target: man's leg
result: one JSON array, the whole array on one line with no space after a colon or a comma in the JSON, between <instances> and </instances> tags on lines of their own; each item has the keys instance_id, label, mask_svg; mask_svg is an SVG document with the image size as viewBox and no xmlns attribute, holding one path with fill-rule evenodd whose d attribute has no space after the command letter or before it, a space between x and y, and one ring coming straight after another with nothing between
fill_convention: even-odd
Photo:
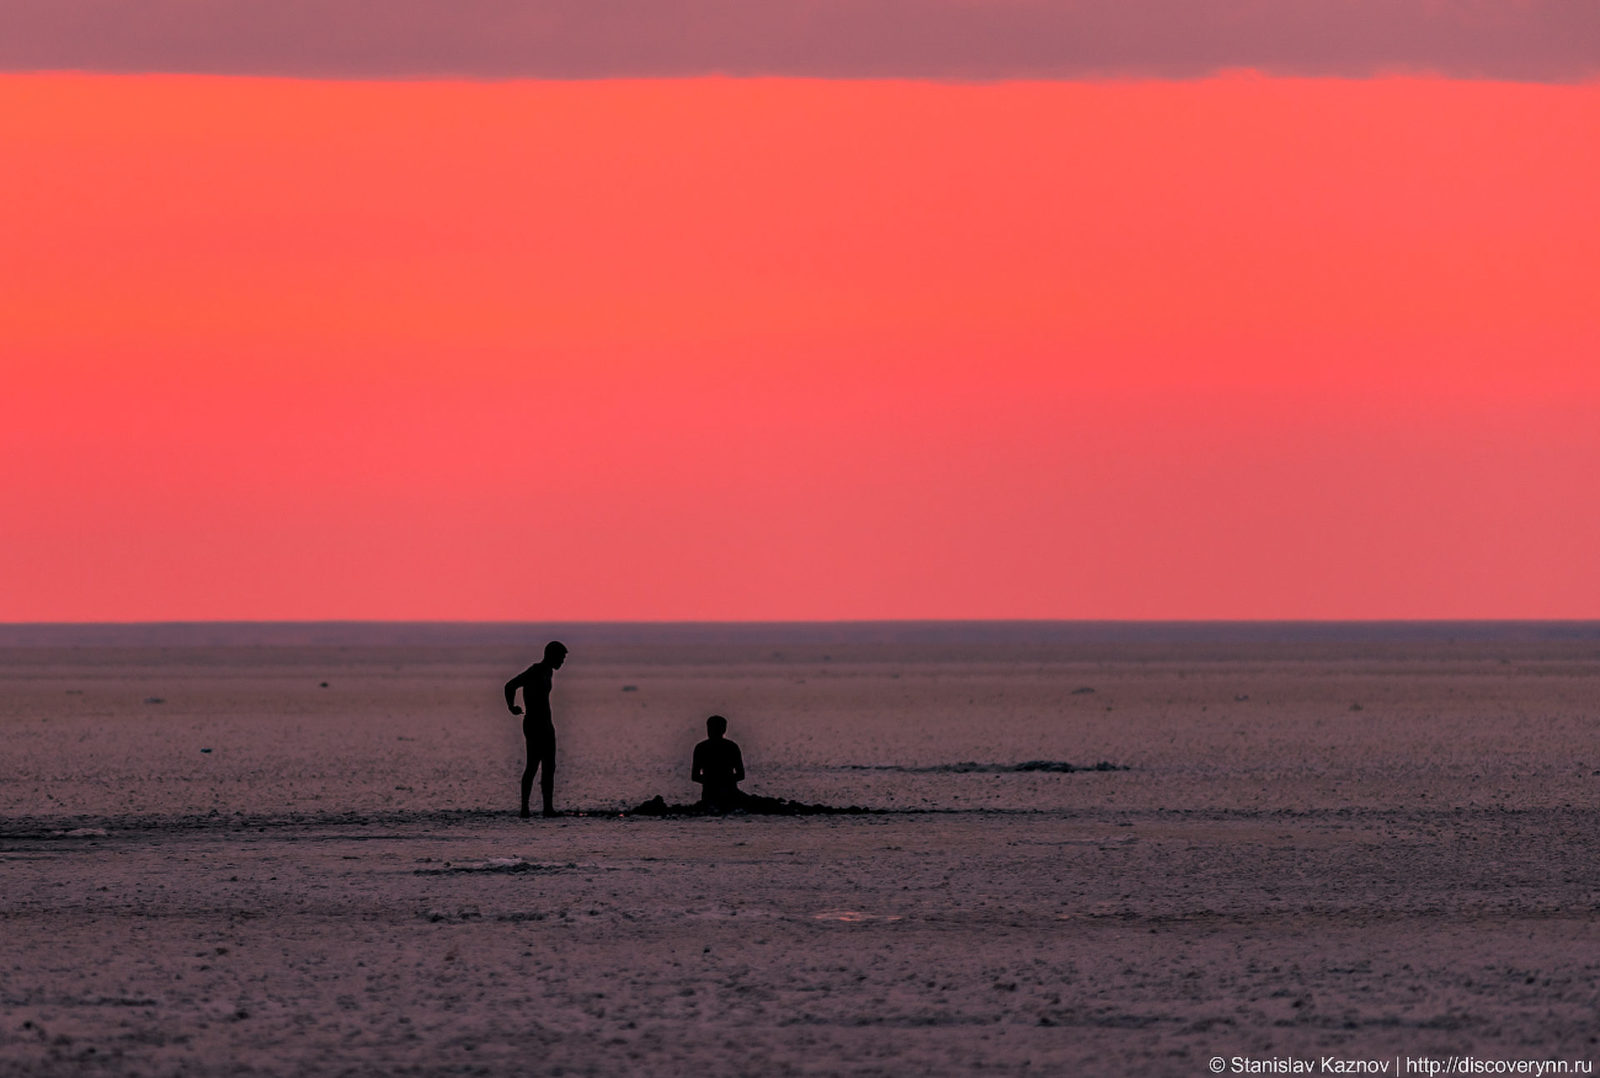
<instances>
[{"instance_id":1,"label":"man's leg","mask_svg":"<svg viewBox=\"0 0 1600 1078\"><path fill-rule=\"evenodd\" d=\"M535 772L540 758L539 747L531 736L526 739L526 765L521 777L521 803L520 816L527 819L531 814L529 804Z\"/></svg>"},{"instance_id":2,"label":"man's leg","mask_svg":"<svg viewBox=\"0 0 1600 1078\"><path fill-rule=\"evenodd\" d=\"M553 787L555 767L555 756L556 748L553 730L544 740L541 761L541 791L543 802L543 815L548 816L556 815L553 805Z\"/></svg>"}]
</instances>

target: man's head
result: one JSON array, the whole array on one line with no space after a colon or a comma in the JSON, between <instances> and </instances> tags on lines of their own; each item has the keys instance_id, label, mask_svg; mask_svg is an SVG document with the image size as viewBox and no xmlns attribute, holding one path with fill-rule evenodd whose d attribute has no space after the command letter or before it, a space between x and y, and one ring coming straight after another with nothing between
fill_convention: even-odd
<instances>
[{"instance_id":1,"label":"man's head","mask_svg":"<svg viewBox=\"0 0 1600 1078\"><path fill-rule=\"evenodd\" d=\"M550 641L546 646L544 652L544 662L554 669L560 669L569 650L560 641Z\"/></svg>"},{"instance_id":2,"label":"man's head","mask_svg":"<svg viewBox=\"0 0 1600 1078\"><path fill-rule=\"evenodd\" d=\"M720 738L726 733L728 723L726 719L719 715L711 715L706 721L706 727L709 736L713 738Z\"/></svg>"}]
</instances>

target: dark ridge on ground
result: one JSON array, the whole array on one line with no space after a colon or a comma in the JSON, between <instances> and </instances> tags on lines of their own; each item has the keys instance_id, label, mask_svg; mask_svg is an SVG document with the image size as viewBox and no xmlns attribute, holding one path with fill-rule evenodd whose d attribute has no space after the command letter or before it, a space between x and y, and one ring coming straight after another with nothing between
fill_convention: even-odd
<instances>
[{"instance_id":1,"label":"dark ridge on ground","mask_svg":"<svg viewBox=\"0 0 1600 1078\"><path fill-rule=\"evenodd\" d=\"M420 839L456 826L497 822L535 830L542 820L520 820L515 809L438 809L307 813L129 815L125 816L79 815L0 817L0 850L15 849L18 843L47 843L65 845L142 835L255 832L289 832L293 841ZM752 814L786 815L879 814L926 814L931 809L879 809L814 805L768 798L752 798ZM654 813L613 807L587 808L557 812L558 819L614 819ZM660 796L645 805L660 802L666 815L708 815L693 806L667 806ZM376 829L370 834L360 834L361 827Z\"/></svg>"},{"instance_id":2,"label":"dark ridge on ground","mask_svg":"<svg viewBox=\"0 0 1600 1078\"><path fill-rule=\"evenodd\" d=\"M966 762L918 766L889 764L881 765L839 765L844 770L887 771L906 773L994 773L1049 772L1056 773L1130 771L1129 765L1119 765L1106 761L1085 765L1078 765L1063 761L1034 760L1013 764Z\"/></svg>"},{"instance_id":3,"label":"dark ridge on ground","mask_svg":"<svg viewBox=\"0 0 1600 1078\"><path fill-rule=\"evenodd\" d=\"M304 813L261 813L151 814L120 816L84 815L0 817L0 842L22 840L66 840L91 839L132 832L260 831L299 828L429 825L446 827L463 823L516 816L515 809L438 809ZM380 837L395 838L390 832Z\"/></svg>"},{"instance_id":4,"label":"dark ridge on ground","mask_svg":"<svg viewBox=\"0 0 1600 1078\"><path fill-rule=\"evenodd\" d=\"M34 816L0 817L0 854L45 853L109 841L148 840L185 834L255 832L269 839L293 842L426 840L455 827L493 823L533 833L545 822L519 820L514 809L458 809L373 812L260 814L255 816L185 815L122 817L96 816ZM1600 807L1592 805L1521 807L1475 805L1443 807L1399 806L1296 809L1206 808L1173 807L1132 810L1108 807L1054 810L1010 807L837 807L761 798L756 810L731 815L888 817L893 816L1065 816L1088 824L1118 826L1208 821L1221 823L1293 820L1342 829L1359 823L1436 828L1501 824L1508 827L1559 827L1573 832L1600 828ZM562 818L622 821L637 818L690 818L716 815L694 805L670 805L658 796L631 810L612 807L575 810L559 814Z\"/></svg>"}]
</instances>

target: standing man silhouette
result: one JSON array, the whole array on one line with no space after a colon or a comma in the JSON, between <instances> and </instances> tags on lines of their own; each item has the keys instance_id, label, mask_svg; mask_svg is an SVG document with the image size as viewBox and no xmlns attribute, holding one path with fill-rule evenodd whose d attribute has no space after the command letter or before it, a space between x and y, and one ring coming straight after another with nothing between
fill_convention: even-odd
<instances>
[{"instance_id":1,"label":"standing man silhouette","mask_svg":"<svg viewBox=\"0 0 1600 1078\"><path fill-rule=\"evenodd\" d=\"M544 817L557 816L553 806L553 788L556 742L551 713L550 700L553 673L563 665L568 649L560 641L551 641L546 645L543 659L507 682L505 686L505 697L508 708L513 715L524 715L524 709L515 704L516 690L521 687L526 708L523 723L527 754L526 766L521 778L521 818L530 817L529 801L535 772L541 770L541 788Z\"/></svg>"}]
</instances>

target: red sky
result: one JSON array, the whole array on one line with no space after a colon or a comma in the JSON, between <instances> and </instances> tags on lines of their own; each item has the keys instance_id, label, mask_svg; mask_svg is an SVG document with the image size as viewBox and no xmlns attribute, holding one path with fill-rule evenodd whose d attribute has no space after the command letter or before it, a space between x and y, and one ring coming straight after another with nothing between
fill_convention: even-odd
<instances>
[{"instance_id":1,"label":"red sky","mask_svg":"<svg viewBox=\"0 0 1600 1078\"><path fill-rule=\"evenodd\" d=\"M1600 88L1425 79L1002 83L757 80L363 83L157 76L0 75L0 453L0 620L255 618L1315 618L1600 617L1600 319Z\"/></svg>"}]
</instances>

